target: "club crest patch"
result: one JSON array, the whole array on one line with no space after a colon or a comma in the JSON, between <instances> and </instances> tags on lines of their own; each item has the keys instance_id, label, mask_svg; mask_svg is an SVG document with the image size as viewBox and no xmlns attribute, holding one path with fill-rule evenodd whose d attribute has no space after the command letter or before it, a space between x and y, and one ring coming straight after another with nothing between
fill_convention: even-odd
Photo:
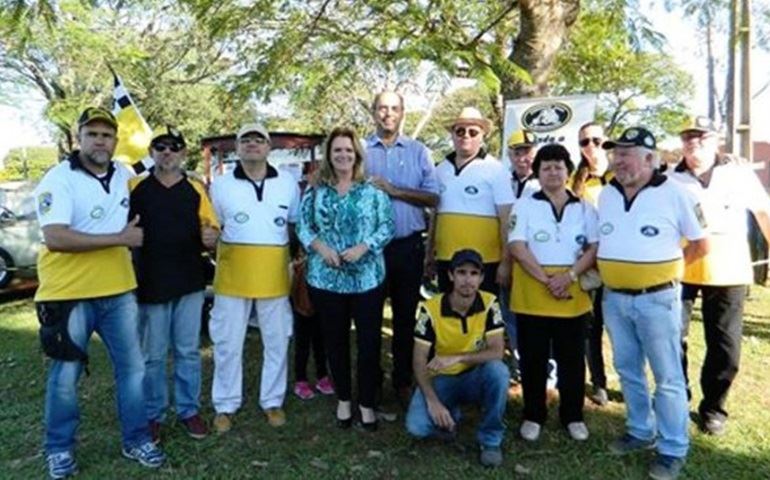
<instances>
[{"instance_id":1,"label":"club crest patch","mask_svg":"<svg viewBox=\"0 0 770 480\"><path fill-rule=\"evenodd\" d=\"M426 311L421 307L415 326L415 332L420 335L424 336L426 334L428 322L430 322L430 318Z\"/></svg>"},{"instance_id":2,"label":"club crest patch","mask_svg":"<svg viewBox=\"0 0 770 480\"><path fill-rule=\"evenodd\" d=\"M248 214L244 212L239 212L235 214L234 219L237 223L241 224L246 223L249 219L250 218Z\"/></svg>"},{"instance_id":3,"label":"club crest patch","mask_svg":"<svg viewBox=\"0 0 770 480\"><path fill-rule=\"evenodd\" d=\"M39 212L43 215L47 214L50 210L52 206L53 201L53 197L51 192L42 192L38 197L38 208Z\"/></svg>"},{"instance_id":4,"label":"club crest patch","mask_svg":"<svg viewBox=\"0 0 770 480\"><path fill-rule=\"evenodd\" d=\"M100 206L95 206L90 213L90 217L94 219L99 219L103 217L105 213L104 208Z\"/></svg>"}]
</instances>

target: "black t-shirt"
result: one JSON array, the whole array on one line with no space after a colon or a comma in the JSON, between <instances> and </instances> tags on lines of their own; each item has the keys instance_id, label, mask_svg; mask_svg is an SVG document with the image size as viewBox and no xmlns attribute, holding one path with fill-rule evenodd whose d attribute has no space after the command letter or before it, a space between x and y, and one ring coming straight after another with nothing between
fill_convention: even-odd
<instances>
[{"instance_id":1,"label":"black t-shirt","mask_svg":"<svg viewBox=\"0 0 770 480\"><path fill-rule=\"evenodd\" d=\"M201 206L201 192L194 187L191 180L185 178L170 187L165 187L151 173L139 182L131 192L129 219L133 219L136 214L140 215L139 226L143 228L144 238L142 247L133 250L138 284L137 294L139 303L162 303L205 288L204 265L202 257L201 224L199 213Z\"/></svg>"}]
</instances>

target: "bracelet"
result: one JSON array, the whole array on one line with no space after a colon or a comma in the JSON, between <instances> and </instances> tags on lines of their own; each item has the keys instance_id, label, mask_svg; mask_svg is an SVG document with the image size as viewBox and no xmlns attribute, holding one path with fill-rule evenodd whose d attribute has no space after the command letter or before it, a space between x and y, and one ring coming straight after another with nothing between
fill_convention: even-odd
<instances>
[{"instance_id":1,"label":"bracelet","mask_svg":"<svg viewBox=\"0 0 770 480\"><path fill-rule=\"evenodd\" d=\"M569 269L567 273L572 281L572 282L576 282L578 280L578 276L577 275L573 269Z\"/></svg>"}]
</instances>

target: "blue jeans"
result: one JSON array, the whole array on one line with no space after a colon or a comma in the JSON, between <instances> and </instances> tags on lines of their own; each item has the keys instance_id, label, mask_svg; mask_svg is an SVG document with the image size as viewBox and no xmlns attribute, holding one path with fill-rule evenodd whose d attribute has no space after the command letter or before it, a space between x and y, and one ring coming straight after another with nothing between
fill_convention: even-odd
<instances>
[{"instance_id":1,"label":"blue jeans","mask_svg":"<svg viewBox=\"0 0 770 480\"><path fill-rule=\"evenodd\" d=\"M498 298L500 303L501 311L505 326L505 330L509 343L509 348L512 354L511 365L511 376L519 378L519 362L517 348L517 329L516 316L514 312L510 310L509 302L510 298L511 287L500 287Z\"/></svg>"},{"instance_id":2,"label":"blue jeans","mask_svg":"<svg viewBox=\"0 0 770 480\"><path fill-rule=\"evenodd\" d=\"M152 304L140 304L140 333L146 371L144 382L147 416L151 421L163 421L169 404L166 374L166 363L169 346L172 348L174 364L174 396L177 418L186 419L199 413L201 382L201 361L199 349L201 314L204 297L203 291L197 291L177 298L166 303Z\"/></svg>"},{"instance_id":3,"label":"blue jeans","mask_svg":"<svg viewBox=\"0 0 770 480\"><path fill-rule=\"evenodd\" d=\"M121 427L122 444L127 448L140 445L150 440L142 383L145 371L139 342L137 322L137 305L133 291L119 295L79 301L70 313L68 330L73 342L86 352L93 331L99 335L106 346L113 369L117 393L118 414ZM49 454L73 450L80 417L77 396L77 383L83 369L82 362L52 360L49 367L45 400L45 452Z\"/></svg>"},{"instance_id":4,"label":"blue jeans","mask_svg":"<svg viewBox=\"0 0 770 480\"><path fill-rule=\"evenodd\" d=\"M639 439L650 440L658 436L658 451L662 454L682 458L686 456L689 447L688 424L688 407L684 377L681 362L680 332L681 328L681 309L680 286L664 290L635 296L614 292L610 289L605 289L603 303L604 320L612 342L615 368L619 375L628 415L626 424L628 433ZM650 397L645 374L645 359L649 362L656 384L654 400Z\"/></svg>"},{"instance_id":5,"label":"blue jeans","mask_svg":"<svg viewBox=\"0 0 770 480\"><path fill-rule=\"evenodd\" d=\"M456 424L460 419L460 405L467 404L480 405L482 412L482 418L477 430L477 438L479 445L497 447L501 445L505 429L504 416L507 400L507 392L509 377L509 371L502 361L494 360L480 365L472 369L457 375L438 375L431 380L437 397L450 412ZM420 388L416 388L406 416L406 428L411 435L420 438L429 437L436 433L437 428L430 416L425 398Z\"/></svg>"}]
</instances>

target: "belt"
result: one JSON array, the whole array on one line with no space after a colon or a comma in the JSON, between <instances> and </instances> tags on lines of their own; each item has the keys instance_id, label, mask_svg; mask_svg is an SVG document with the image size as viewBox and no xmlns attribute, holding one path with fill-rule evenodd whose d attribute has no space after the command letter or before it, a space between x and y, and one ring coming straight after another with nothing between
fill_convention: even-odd
<instances>
[{"instance_id":1,"label":"belt","mask_svg":"<svg viewBox=\"0 0 770 480\"><path fill-rule=\"evenodd\" d=\"M414 231L414 232L406 236L394 238L390 241L390 244L403 242L410 241L422 240L423 231Z\"/></svg>"},{"instance_id":2,"label":"belt","mask_svg":"<svg viewBox=\"0 0 770 480\"><path fill-rule=\"evenodd\" d=\"M656 292L672 288L678 285L678 281L672 281L674 280L641 289L622 289L610 288L611 292L619 293L627 295L636 296L643 294Z\"/></svg>"}]
</instances>

